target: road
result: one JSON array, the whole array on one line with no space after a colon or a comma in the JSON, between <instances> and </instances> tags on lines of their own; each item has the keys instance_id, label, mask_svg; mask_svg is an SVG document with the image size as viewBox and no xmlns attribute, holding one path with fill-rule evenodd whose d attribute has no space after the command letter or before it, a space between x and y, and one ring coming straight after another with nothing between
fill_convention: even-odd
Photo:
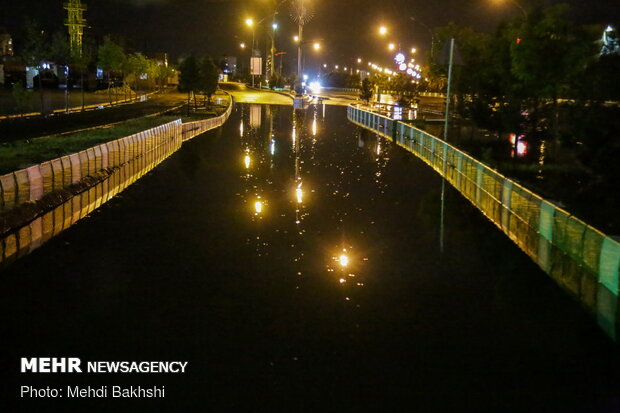
<instances>
[{"instance_id":1,"label":"road","mask_svg":"<svg viewBox=\"0 0 620 413\"><path fill-rule=\"evenodd\" d=\"M224 127L193 140L127 190L82 221L4 271L0 302L1 365L7 377L2 383L3 396L18 394L14 383L33 385L166 385L166 398L133 401L85 399L81 411L120 411L123 405L137 411L405 412L456 411L615 411L620 383L619 351L583 310L490 223L453 190L447 189L446 254L438 253L440 178L421 161L385 140L349 124L344 107L320 106L295 114L290 106L239 104ZM76 356L88 361L143 360L188 360L187 374L113 375L19 375L16 361L25 356ZM51 410L76 406L74 399L40 401L20 400L21 411Z\"/></svg>"},{"instance_id":2,"label":"road","mask_svg":"<svg viewBox=\"0 0 620 413\"><path fill-rule=\"evenodd\" d=\"M257 103L275 105L292 105L294 100L290 97L276 92L254 89L251 88L242 83L228 82L220 83L220 88L227 91L232 94L236 102L243 103Z\"/></svg>"}]
</instances>

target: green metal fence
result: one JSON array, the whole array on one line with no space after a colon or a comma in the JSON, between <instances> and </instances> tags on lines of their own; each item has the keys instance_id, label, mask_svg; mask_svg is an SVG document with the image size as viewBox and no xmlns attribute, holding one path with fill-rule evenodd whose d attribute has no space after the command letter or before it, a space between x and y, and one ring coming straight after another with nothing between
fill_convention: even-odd
<instances>
[{"instance_id":1,"label":"green metal fence","mask_svg":"<svg viewBox=\"0 0 620 413\"><path fill-rule=\"evenodd\" d=\"M351 105L348 109L348 118L354 123L393 140L399 145L419 157L441 175L496 225L562 287L579 300L596 318L599 325L614 340L618 337L620 316L618 305L620 254L620 243L585 223L559 207L532 192L442 140L404 123Z\"/></svg>"}]
</instances>

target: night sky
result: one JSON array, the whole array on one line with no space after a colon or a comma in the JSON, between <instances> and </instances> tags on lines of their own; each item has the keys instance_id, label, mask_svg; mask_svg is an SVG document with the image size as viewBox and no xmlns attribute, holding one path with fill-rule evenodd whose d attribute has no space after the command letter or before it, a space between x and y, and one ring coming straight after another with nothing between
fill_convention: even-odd
<instances>
[{"instance_id":1,"label":"night sky","mask_svg":"<svg viewBox=\"0 0 620 413\"><path fill-rule=\"evenodd\" d=\"M519 15L521 11L507 0L360 0L308 0L314 7L314 17L306 27L306 39L325 39L321 54L309 53L307 64L326 63L348 65L356 58L372 59L379 62L390 59L386 47L389 38L379 39L376 28L383 21L393 32L389 39L408 48L415 46L422 51L430 47L430 35L427 28L410 20L410 15L429 27L442 26L452 21L458 24L472 26L478 30L492 32L501 20ZM217 57L225 54L239 55L239 42L251 43L251 32L244 24L245 18L251 16L257 21L271 13L269 9L275 0L87 0L88 10L86 14L91 33L99 35L112 34L124 37L127 49L148 53L167 52L174 58L185 53L207 54ZM18 33L25 16L30 16L52 31L61 29L65 13L62 7L63 0L1 0L2 8L0 24L12 32L18 41ZM617 0L564 0L573 6L573 17L576 22L610 24L620 22L620 5ZM290 6L282 5L278 20L280 27L276 48L294 54L295 48L292 38L296 30L290 16ZM262 40L263 50L266 36L257 29L257 40ZM519 0L527 8L538 0Z\"/></svg>"}]
</instances>

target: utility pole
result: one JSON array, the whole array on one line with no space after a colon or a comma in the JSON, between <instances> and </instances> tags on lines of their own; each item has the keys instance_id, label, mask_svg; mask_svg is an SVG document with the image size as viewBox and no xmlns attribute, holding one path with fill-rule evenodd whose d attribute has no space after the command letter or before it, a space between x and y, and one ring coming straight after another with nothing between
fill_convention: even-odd
<instances>
[{"instance_id":1,"label":"utility pole","mask_svg":"<svg viewBox=\"0 0 620 413\"><path fill-rule=\"evenodd\" d=\"M68 14L65 24L68 28L69 32L70 46L72 54L81 57L82 55L83 31L86 26L86 21L83 16L83 14L86 9L86 5L82 5L81 0L68 0L63 7L67 10Z\"/></svg>"},{"instance_id":2,"label":"utility pole","mask_svg":"<svg viewBox=\"0 0 620 413\"><path fill-rule=\"evenodd\" d=\"M450 42L450 50L448 74L448 80L446 100L445 118L444 127L444 140L446 143L448 139L449 117L450 97L451 93L452 71L453 67L455 43L455 39L453 37ZM441 199L440 224L440 252L444 253L444 234L445 230L444 226L445 204L445 187L446 177L445 179L447 163L445 157L446 155L444 150L444 158L442 176Z\"/></svg>"}]
</instances>

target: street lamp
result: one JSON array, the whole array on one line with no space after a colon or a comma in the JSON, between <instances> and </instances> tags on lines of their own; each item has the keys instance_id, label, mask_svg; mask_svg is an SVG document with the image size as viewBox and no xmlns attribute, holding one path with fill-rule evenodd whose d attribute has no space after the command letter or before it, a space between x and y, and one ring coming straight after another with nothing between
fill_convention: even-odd
<instances>
[{"instance_id":1,"label":"street lamp","mask_svg":"<svg viewBox=\"0 0 620 413\"><path fill-rule=\"evenodd\" d=\"M394 43L390 43L388 46L388 49L391 51L395 50L395 45Z\"/></svg>"},{"instance_id":2,"label":"street lamp","mask_svg":"<svg viewBox=\"0 0 620 413\"><path fill-rule=\"evenodd\" d=\"M252 47L250 55L250 72L252 79L252 87L254 87L255 80L254 77L252 65L252 59L254 55L255 43L255 33L254 22L252 18L247 18L245 21L246 25L252 29Z\"/></svg>"},{"instance_id":3,"label":"street lamp","mask_svg":"<svg viewBox=\"0 0 620 413\"><path fill-rule=\"evenodd\" d=\"M387 34L388 30L385 26L381 26L379 29L379 34L382 35L382 36Z\"/></svg>"},{"instance_id":4,"label":"street lamp","mask_svg":"<svg viewBox=\"0 0 620 413\"><path fill-rule=\"evenodd\" d=\"M316 51L320 50L321 46L320 43L316 42L313 45L314 50Z\"/></svg>"}]
</instances>

